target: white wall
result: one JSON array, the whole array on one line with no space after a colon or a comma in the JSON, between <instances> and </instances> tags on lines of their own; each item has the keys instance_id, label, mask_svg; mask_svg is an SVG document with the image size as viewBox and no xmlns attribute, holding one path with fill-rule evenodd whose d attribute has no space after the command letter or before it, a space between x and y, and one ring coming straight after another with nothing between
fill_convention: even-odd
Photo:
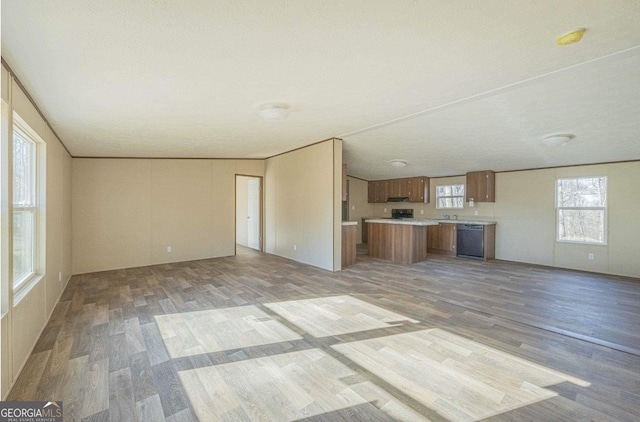
<instances>
[{"instance_id":1,"label":"white wall","mask_svg":"<svg viewBox=\"0 0 640 422\"><path fill-rule=\"evenodd\" d=\"M460 219L496 220L496 258L506 260L634 277L640 277L640 262L637 258L637 252L640 247L640 221L635 214L640 203L640 161L631 162L496 173L496 203L477 203L473 209L466 204L463 210L436 210L435 205L435 185L465 183L465 177L431 178L430 183L430 204L398 203L372 204L374 216L390 216L391 208L412 208L416 218L441 218L442 214L458 214ZM557 178L576 177L582 176L608 176L608 243L604 246L556 242L555 182ZM587 259L589 252L594 254L594 260Z\"/></svg>"},{"instance_id":2,"label":"white wall","mask_svg":"<svg viewBox=\"0 0 640 422\"><path fill-rule=\"evenodd\" d=\"M341 140L329 140L324 142L274 157L266 160L265 169L265 200L266 234L265 251L270 253L333 271L335 265L340 268L340 253L337 263L335 257L335 241L340 242L340 235L336 238L336 228L340 232L341 177L336 175L336 170L341 175ZM335 155L334 147L340 150L339 158Z\"/></svg>"},{"instance_id":3,"label":"white wall","mask_svg":"<svg viewBox=\"0 0 640 422\"><path fill-rule=\"evenodd\" d=\"M73 231L73 274L156 264L235 255L235 174L264 175L264 162L260 160L196 160L174 159L73 159L72 207Z\"/></svg>"},{"instance_id":4,"label":"white wall","mask_svg":"<svg viewBox=\"0 0 640 422\"><path fill-rule=\"evenodd\" d=\"M6 270L9 254L7 249L2 247L3 263L3 296L9 299L6 313L2 316L0 341L1 365L1 397L5 397L26 361L56 305L65 286L71 275L71 245L70 190L71 158L29 100L27 96L11 78L9 73L3 66L2 73L2 96L3 104L2 125L3 129L2 164L6 169L6 154L11 128L11 111L15 111L44 141L44 160L45 198L44 202L45 224L43 235L45 241L44 248L46 259L42 268L42 277L18 302L8 289L9 283L9 274ZM3 205L2 229L3 233L8 233L8 206ZM6 193L7 173L3 172L3 197Z\"/></svg>"}]
</instances>

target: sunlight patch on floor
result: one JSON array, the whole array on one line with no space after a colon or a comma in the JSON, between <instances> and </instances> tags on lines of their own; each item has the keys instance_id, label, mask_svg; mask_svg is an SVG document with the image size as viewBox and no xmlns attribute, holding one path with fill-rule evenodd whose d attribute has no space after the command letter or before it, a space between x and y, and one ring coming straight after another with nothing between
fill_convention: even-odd
<instances>
[{"instance_id":1,"label":"sunlight patch on floor","mask_svg":"<svg viewBox=\"0 0 640 422\"><path fill-rule=\"evenodd\" d=\"M332 348L417 401L451 421L476 421L556 396L555 392L542 387L568 382L583 386L589 386L585 381L511 355L441 329L425 330L336 345Z\"/></svg>"},{"instance_id":2,"label":"sunlight patch on floor","mask_svg":"<svg viewBox=\"0 0 640 422\"><path fill-rule=\"evenodd\" d=\"M330 418L364 420L428 420L415 409L432 412L450 421L477 421L557 396L556 392L545 387L567 382L583 387L591 385L585 381L485 345L471 339L437 328L376 337L380 332L370 331L418 321L346 295L264 304L268 309L317 338L357 332L369 333L371 338L305 350L203 367L179 372L180 379L195 411L202 420L272 420L293 421L316 415ZM299 340L303 338L256 306L239 307L159 316L155 317L163 339L172 358ZM336 361L336 352L345 357Z\"/></svg>"},{"instance_id":3,"label":"sunlight patch on floor","mask_svg":"<svg viewBox=\"0 0 640 422\"><path fill-rule=\"evenodd\" d=\"M279 421L294 421L316 415L338 413L342 410L356 420L378 420L429 421L374 384L359 378L355 372L319 349L301 351L189 370L179 372L179 377L199 420L256 421L260 420Z\"/></svg>"},{"instance_id":4,"label":"sunlight patch on floor","mask_svg":"<svg viewBox=\"0 0 640 422\"><path fill-rule=\"evenodd\" d=\"M417 323L418 321L384 309L350 296L344 295L301 300L296 300L265 304L270 309L316 338L390 327L408 322Z\"/></svg>"},{"instance_id":5,"label":"sunlight patch on floor","mask_svg":"<svg viewBox=\"0 0 640 422\"><path fill-rule=\"evenodd\" d=\"M238 307L155 316L163 340L171 357L175 358L234 349L270 344L301 339L299 335L277 321L255 306Z\"/></svg>"}]
</instances>

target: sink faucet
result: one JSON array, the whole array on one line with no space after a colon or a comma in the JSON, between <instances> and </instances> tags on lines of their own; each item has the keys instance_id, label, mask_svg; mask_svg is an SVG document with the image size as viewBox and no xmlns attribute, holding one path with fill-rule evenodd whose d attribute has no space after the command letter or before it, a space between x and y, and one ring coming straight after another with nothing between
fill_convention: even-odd
<instances>
[{"instance_id":1,"label":"sink faucet","mask_svg":"<svg viewBox=\"0 0 640 422\"><path fill-rule=\"evenodd\" d=\"M443 214L442 217L447 220L451 219L450 218L450 215L447 215Z\"/></svg>"}]
</instances>

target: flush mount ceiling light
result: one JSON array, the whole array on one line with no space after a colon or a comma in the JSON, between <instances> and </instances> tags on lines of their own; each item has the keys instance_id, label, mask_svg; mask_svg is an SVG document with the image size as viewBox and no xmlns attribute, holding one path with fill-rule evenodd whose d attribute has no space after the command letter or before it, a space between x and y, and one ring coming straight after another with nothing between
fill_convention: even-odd
<instances>
[{"instance_id":1,"label":"flush mount ceiling light","mask_svg":"<svg viewBox=\"0 0 640 422\"><path fill-rule=\"evenodd\" d=\"M554 135L549 135L543 138L542 141L543 144L550 147L555 147L559 146L564 145L576 136L572 134L552 134Z\"/></svg>"},{"instance_id":2,"label":"flush mount ceiling light","mask_svg":"<svg viewBox=\"0 0 640 422\"><path fill-rule=\"evenodd\" d=\"M286 105L276 104L267 104L259 108L259 114L264 121L269 122L279 122L285 120L288 115L289 111Z\"/></svg>"},{"instance_id":3,"label":"flush mount ceiling light","mask_svg":"<svg viewBox=\"0 0 640 422\"><path fill-rule=\"evenodd\" d=\"M560 46L568 45L579 42L582 38L586 30L585 28L580 28L578 29L563 35L557 38L556 41L557 45L562 45Z\"/></svg>"},{"instance_id":4,"label":"flush mount ceiling light","mask_svg":"<svg viewBox=\"0 0 640 422\"><path fill-rule=\"evenodd\" d=\"M393 160L390 162L393 167L398 168L402 168L406 166L407 165L406 161L397 159L395 160Z\"/></svg>"}]
</instances>

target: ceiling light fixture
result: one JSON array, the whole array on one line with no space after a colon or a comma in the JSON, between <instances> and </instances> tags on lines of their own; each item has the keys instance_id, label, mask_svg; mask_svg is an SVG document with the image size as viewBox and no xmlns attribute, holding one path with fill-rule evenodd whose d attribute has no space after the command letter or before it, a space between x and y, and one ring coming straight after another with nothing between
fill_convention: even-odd
<instances>
[{"instance_id":1,"label":"ceiling light fixture","mask_svg":"<svg viewBox=\"0 0 640 422\"><path fill-rule=\"evenodd\" d=\"M546 136L542 139L542 143L547 146L551 147L555 147L559 146L564 145L576 136L572 134L554 134Z\"/></svg>"},{"instance_id":2,"label":"ceiling light fixture","mask_svg":"<svg viewBox=\"0 0 640 422\"><path fill-rule=\"evenodd\" d=\"M562 46L568 45L579 42L582 38L586 30L585 28L581 28L568 33L561 36L556 39L556 44Z\"/></svg>"},{"instance_id":3,"label":"ceiling light fixture","mask_svg":"<svg viewBox=\"0 0 640 422\"><path fill-rule=\"evenodd\" d=\"M398 168L402 168L406 166L407 164L407 162L403 160L395 159L390 162L393 167Z\"/></svg>"},{"instance_id":4,"label":"ceiling light fixture","mask_svg":"<svg viewBox=\"0 0 640 422\"><path fill-rule=\"evenodd\" d=\"M262 106L259 110L259 114L264 121L269 122L278 122L282 121L286 119L289 113L289 111L286 105L274 104L269 104Z\"/></svg>"}]
</instances>

